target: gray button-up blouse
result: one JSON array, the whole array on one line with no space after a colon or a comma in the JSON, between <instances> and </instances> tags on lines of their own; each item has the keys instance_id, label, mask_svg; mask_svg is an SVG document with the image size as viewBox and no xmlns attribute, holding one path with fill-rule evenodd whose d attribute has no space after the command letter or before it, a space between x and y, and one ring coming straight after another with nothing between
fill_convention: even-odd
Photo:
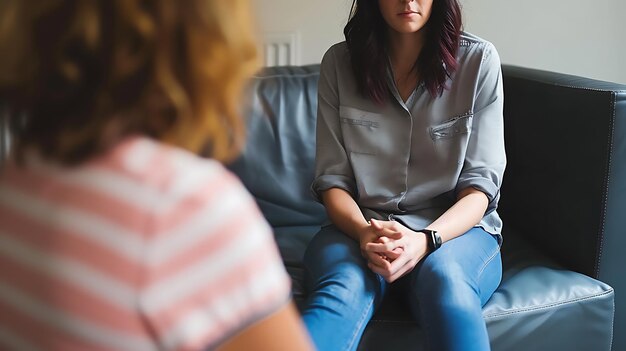
<instances>
[{"instance_id":1,"label":"gray button-up blouse","mask_svg":"<svg viewBox=\"0 0 626 351\"><path fill-rule=\"evenodd\" d=\"M316 175L311 188L319 200L321 191L336 187L348 191L356 201L366 218L389 219L396 220L415 230L428 226L455 203L457 193L464 188L473 187L485 193L490 201L485 215L479 225L489 232L501 236L502 222L496 211L500 187L506 162L503 135L503 93L500 60L493 44L463 32L458 55L458 70L447 83L448 87L440 97L433 98L422 84L405 103L400 97L389 69L388 84L394 98L380 106L358 93L350 63L346 42L333 45L322 59L318 93L317 143L316 150Z\"/></svg>"}]
</instances>

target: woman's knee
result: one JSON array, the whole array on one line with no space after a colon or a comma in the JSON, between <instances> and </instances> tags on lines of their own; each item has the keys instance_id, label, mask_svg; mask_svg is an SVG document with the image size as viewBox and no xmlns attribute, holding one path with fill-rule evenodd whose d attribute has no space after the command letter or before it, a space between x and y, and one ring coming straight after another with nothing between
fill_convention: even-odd
<instances>
[{"instance_id":1,"label":"woman's knee","mask_svg":"<svg viewBox=\"0 0 626 351\"><path fill-rule=\"evenodd\" d=\"M411 291L410 306L414 316L420 320L424 321L424 318L436 320L443 320L450 316L454 316L455 319L463 320L470 319L481 309L479 295L472 284L468 281L462 270L454 264L442 265L444 266L430 265L423 265L413 280L411 286Z\"/></svg>"},{"instance_id":2,"label":"woman's knee","mask_svg":"<svg viewBox=\"0 0 626 351\"><path fill-rule=\"evenodd\" d=\"M360 293L378 295L383 291L382 279L368 268L365 259L361 256L358 243L331 226L323 229L313 238L306 251L304 261L306 272L306 284L309 291L324 289L331 290L335 293L350 298L350 294L356 294Z\"/></svg>"},{"instance_id":3,"label":"woman's knee","mask_svg":"<svg viewBox=\"0 0 626 351\"><path fill-rule=\"evenodd\" d=\"M304 263L307 268L315 270L321 267L323 271L327 271L329 267L344 263L350 262L356 265L366 265L362 256L357 242L341 232L333 226L328 226L323 228L316 234L308 245L304 257Z\"/></svg>"},{"instance_id":4,"label":"woman's knee","mask_svg":"<svg viewBox=\"0 0 626 351\"><path fill-rule=\"evenodd\" d=\"M441 260L425 260L414 277L412 284L414 291L422 298L436 298L439 296L444 296L454 294L461 294L476 293L474 283L470 277L468 277L463 268L458 262Z\"/></svg>"}]
</instances>

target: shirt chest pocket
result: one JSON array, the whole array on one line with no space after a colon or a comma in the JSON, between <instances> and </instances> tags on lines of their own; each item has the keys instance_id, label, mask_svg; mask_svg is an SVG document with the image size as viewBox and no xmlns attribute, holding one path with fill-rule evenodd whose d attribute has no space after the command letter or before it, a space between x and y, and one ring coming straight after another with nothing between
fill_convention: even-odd
<instances>
[{"instance_id":1,"label":"shirt chest pocket","mask_svg":"<svg viewBox=\"0 0 626 351\"><path fill-rule=\"evenodd\" d=\"M349 153L377 155L380 145L382 133L381 132L382 114L357 109L345 106L340 106L340 122L345 149Z\"/></svg>"},{"instance_id":2,"label":"shirt chest pocket","mask_svg":"<svg viewBox=\"0 0 626 351\"><path fill-rule=\"evenodd\" d=\"M461 116L455 117L444 122L440 124L433 126L429 128L430 135L433 141L437 142L436 141L444 139L450 139L458 137L465 134L469 134L471 130L471 124L473 116L472 114L467 114Z\"/></svg>"},{"instance_id":3,"label":"shirt chest pocket","mask_svg":"<svg viewBox=\"0 0 626 351\"><path fill-rule=\"evenodd\" d=\"M437 160L447 165L459 165L463 164L472 127L473 114L466 114L449 119L442 123L433 126L429 128L429 133L434 145Z\"/></svg>"}]
</instances>

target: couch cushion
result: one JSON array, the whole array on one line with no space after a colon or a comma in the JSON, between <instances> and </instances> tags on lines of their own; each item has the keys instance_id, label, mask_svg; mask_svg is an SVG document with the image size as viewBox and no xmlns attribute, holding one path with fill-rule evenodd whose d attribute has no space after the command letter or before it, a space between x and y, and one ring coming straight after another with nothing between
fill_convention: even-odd
<instances>
[{"instance_id":1,"label":"couch cushion","mask_svg":"<svg viewBox=\"0 0 626 351\"><path fill-rule=\"evenodd\" d=\"M613 330L614 292L610 286L590 277L564 268L542 254L513 232L506 232L505 245L503 249L503 264L505 268L502 283L484 308L483 313L486 320L492 348L500 350L610 350ZM529 340L533 342L529 349Z\"/></svg>"}]
</instances>

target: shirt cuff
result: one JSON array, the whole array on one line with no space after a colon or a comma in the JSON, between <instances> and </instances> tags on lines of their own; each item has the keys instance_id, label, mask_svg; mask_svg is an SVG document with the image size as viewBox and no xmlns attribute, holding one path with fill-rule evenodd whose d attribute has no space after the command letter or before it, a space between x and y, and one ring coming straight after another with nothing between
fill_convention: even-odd
<instances>
[{"instance_id":1,"label":"shirt cuff","mask_svg":"<svg viewBox=\"0 0 626 351\"><path fill-rule=\"evenodd\" d=\"M463 179L458 181L455 191L456 195L462 190L467 188L472 187L479 190L485 194L488 198L489 202L485 215L490 213L494 211L497 207L498 202L500 195L499 187L495 183L488 179L480 177L472 177Z\"/></svg>"},{"instance_id":2,"label":"shirt cuff","mask_svg":"<svg viewBox=\"0 0 626 351\"><path fill-rule=\"evenodd\" d=\"M354 180L349 177L341 175L321 175L314 180L311 186L311 190L314 197L316 201L322 203L321 194L324 191L333 188L339 188L344 190L351 194L352 197L355 198L356 192L356 185Z\"/></svg>"}]
</instances>

